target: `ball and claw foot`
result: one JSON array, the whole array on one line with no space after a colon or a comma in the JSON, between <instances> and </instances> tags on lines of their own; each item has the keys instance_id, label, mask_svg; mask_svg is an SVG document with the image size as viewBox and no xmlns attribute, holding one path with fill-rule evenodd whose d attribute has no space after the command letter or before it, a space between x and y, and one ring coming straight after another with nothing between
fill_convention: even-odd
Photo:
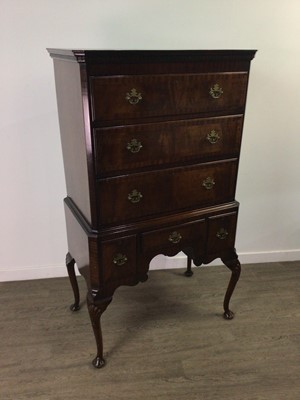
<instances>
[{"instance_id":1,"label":"ball and claw foot","mask_svg":"<svg viewBox=\"0 0 300 400\"><path fill-rule=\"evenodd\" d=\"M94 367L99 369L105 366L106 363L104 359L98 356L92 361L92 363Z\"/></svg>"},{"instance_id":2,"label":"ball and claw foot","mask_svg":"<svg viewBox=\"0 0 300 400\"><path fill-rule=\"evenodd\" d=\"M230 310L226 310L228 311L225 311L223 315L224 319L228 320L232 320L234 317L234 313Z\"/></svg>"},{"instance_id":3,"label":"ball and claw foot","mask_svg":"<svg viewBox=\"0 0 300 400\"><path fill-rule=\"evenodd\" d=\"M70 305L70 309L72 312L76 312L76 311L80 310L80 308L79 304L74 303Z\"/></svg>"},{"instance_id":4,"label":"ball and claw foot","mask_svg":"<svg viewBox=\"0 0 300 400\"><path fill-rule=\"evenodd\" d=\"M193 274L192 267L191 269L192 264L192 260L188 255L187 260L187 268L185 272L184 273L185 276L187 277L191 277Z\"/></svg>"}]
</instances>

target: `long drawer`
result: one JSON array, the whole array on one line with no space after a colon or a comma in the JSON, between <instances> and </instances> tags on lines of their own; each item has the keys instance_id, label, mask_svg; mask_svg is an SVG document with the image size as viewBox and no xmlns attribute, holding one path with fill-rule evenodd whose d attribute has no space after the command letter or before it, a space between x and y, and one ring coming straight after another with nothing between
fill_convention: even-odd
<instances>
[{"instance_id":1,"label":"long drawer","mask_svg":"<svg viewBox=\"0 0 300 400\"><path fill-rule=\"evenodd\" d=\"M124 170L130 170L159 165L164 165L181 162L188 162L219 157L226 158L238 155L241 139L243 116L224 117L189 120L137 125L130 125L122 127L98 128L94 132L96 174L99 176Z\"/></svg>"},{"instance_id":2,"label":"long drawer","mask_svg":"<svg viewBox=\"0 0 300 400\"><path fill-rule=\"evenodd\" d=\"M222 111L225 114L242 113L244 108L247 88L248 73L242 72L240 73L226 73L171 75L147 75L92 77L90 81L92 97L92 112L93 120L130 120L137 118L159 116L169 116L181 114L192 114Z\"/></svg>"},{"instance_id":3,"label":"long drawer","mask_svg":"<svg viewBox=\"0 0 300 400\"><path fill-rule=\"evenodd\" d=\"M100 224L106 224L121 223L157 214L167 213L185 209L198 208L204 206L219 204L234 200L237 171L237 159L219 162L202 164L186 167L175 168L104 179L97 181L99 220Z\"/></svg>"}]
</instances>

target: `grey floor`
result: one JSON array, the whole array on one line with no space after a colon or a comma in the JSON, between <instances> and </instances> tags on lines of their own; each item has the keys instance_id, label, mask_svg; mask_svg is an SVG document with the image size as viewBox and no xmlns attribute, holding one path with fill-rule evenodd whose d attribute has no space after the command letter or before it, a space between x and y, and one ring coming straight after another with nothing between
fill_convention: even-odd
<instances>
[{"instance_id":1,"label":"grey floor","mask_svg":"<svg viewBox=\"0 0 300 400\"><path fill-rule=\"evenodd\" d=\"M89 400L148 399L229 400L296 400L300 398L300 262L249 265L243 266L242 274L231 304L236 316L234 320L227 321L222 318L222 301L229 277L229 271L224 267L195 268L193 278L182 277L182 270L151 271L148 282L133 287L122 287L116 293L113 301L103 316L102 321L107 364L104 369L96 370L90 364L95 352L94 339L84 300L80 312L72 314L67 308L72 297L67 278L5 283L0 284L0 400L40 399ZM81 294L84 299L85 283L80 279Z\"/></svg>"}]
</instances>

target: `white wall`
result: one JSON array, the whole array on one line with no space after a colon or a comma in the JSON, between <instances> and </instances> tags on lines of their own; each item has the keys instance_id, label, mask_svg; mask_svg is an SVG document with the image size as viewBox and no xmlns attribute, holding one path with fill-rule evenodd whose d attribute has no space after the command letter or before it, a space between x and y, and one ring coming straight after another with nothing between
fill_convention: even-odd
<instances>
[{"instance_id":1,"label":"white wall","mask_svg":"<svg viewBox=\"0 0 300 400\"><path fill-rule=\"evenodd\" d=\"M1 190L0 217L0 280L19 279L65 275L64 258L67 246L62 200L65 195L65 188L55 95L52 61L46 51L46 47L112 49L259 49L252 64L238 185L236 198L241 202L237 246L242 262L300 259L300 164L299 160L300 128L299 108L300 104L300 0L281 1L277 0L98 0L0 0L0 34L1 62L0 85L1 94L0 119L1 148L0 167ZM155 268L170 265L161 258L153 263Z\"/></svg>"}]
</instances>

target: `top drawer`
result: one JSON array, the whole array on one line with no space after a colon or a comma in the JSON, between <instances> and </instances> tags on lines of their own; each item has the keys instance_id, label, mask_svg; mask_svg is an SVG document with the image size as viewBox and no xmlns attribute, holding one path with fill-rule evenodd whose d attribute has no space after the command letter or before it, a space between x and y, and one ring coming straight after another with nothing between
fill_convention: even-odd
<instances>
[{"instance_id":1,"label":"top drawer","mask_svg":"<svg viewBox=\"0 0 300 400\"><path fill-rule=\"evenodd\" d=\"M143 75L91 77L92 109L93 120L109 121L114 120L129 120L138 118L194 114L217 112L225 114L242 113L244 109L247 87L248 73L243 72L239 73L227 73L172 75Z\"/></svg>"}]
</instances>

